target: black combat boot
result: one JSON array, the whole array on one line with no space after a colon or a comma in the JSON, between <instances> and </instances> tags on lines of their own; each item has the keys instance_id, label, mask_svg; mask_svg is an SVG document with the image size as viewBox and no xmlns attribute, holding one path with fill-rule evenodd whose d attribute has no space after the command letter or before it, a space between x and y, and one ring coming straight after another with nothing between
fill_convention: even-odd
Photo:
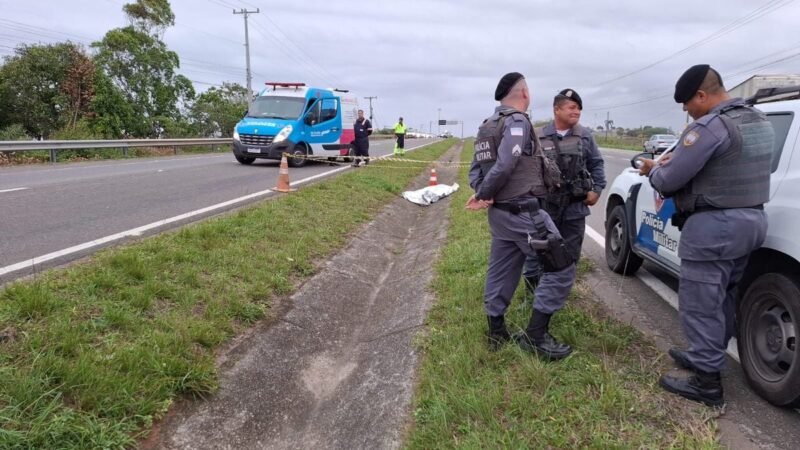
<instances>
[{"instance_id":1,"label":"black combat boot","mask_svg":"<svg viewBox=\"0 0 800 450\"><path fill-rule=\"evenodd\" d=\"M538 285L540 278L539 276L528 276L530 277L525 277L525 281L526 293L533 299L535 290Z\"/></svg>"},{"instance_id":2,"label":"black combat boot","mask_svg":"<svg viewBox=\"0 0 800 450\"><path fill-rule=\"evenodd\" d=\"M510 336L505 325L504 316L487 316L489 325L488 338L489 349L493 352L498 351L504 344L510 340Z\"/></svg>"},{"instance_id":3,"label":"black combat boot","mask_svg":"<svg viewBox=\"0 0 800 450\"><path fill-rule=\"evenodd\" d=\"M683 369L694 371L698 371L699 369L691 363L686 352L686 351L674 347L669 349L668 354L673 359L677 366Z\"/></svg>"},{"instance_id":4,"label":"black combat boot","mask_svg":"<svg viewBox=\"0 0 800 450\"><path fill-rule=\"evenodd\" d=\"M703 403L708 406L718 407L724 404L720 372L710 372L696 371L688 376L665 374L660 378L660 384L665 390L691 400Z\"/></svg>"},{"instance_id":5,"label":"black combat boot","mask_svg":"<svg viewBox=\"0 0 800 450\"><path fill-rule=\"evenodd\" d=\"M529 323L525 331L515 335L515 339L520 347L524 350L530 353L534 353L545 359L552 360L560 360L570 355L572 350L569 345L560 343L548 332L549 324L552 314L541 313L534 310Z\"/></svg>"}]
</instances>

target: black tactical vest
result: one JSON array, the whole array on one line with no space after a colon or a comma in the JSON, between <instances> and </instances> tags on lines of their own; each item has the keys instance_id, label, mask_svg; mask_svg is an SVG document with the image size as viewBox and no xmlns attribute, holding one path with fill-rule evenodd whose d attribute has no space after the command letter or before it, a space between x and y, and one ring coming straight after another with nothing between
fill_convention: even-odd
<instances>
[{"instance_id":1,"label":"black tactical vest","mask_svg":"<svg viewBox=\"0 0 800 450\"><path fill-rule=\"evenodd\" d=\"M536 129L546 156L557 163L561 172L561 186L558 193L564 195L568 195L578 200L582 200L594 186L586 164L586 151L582 137L582 130L579 124L572 128L571 134L563 138L557 134L551 136L545 135L541 129Z\"/></svg>"},{"instance_id":2,"label":"black tactical vest","mask_svg":"<svg viewBox=\"0 0 800 450\"><path fill-rule=\"evenodd\" d=\"M544 196L547 192L543 172L543 165L541 159L536 157L534 153L534 146L539 144L531 127L531 142L526 142L518 162L506 184L495 194L494 200L500 202L506 201L519 197L537 197ZM517 111L502 111L486 119L479 129L474 145L474 160L478 162L484 175L488 173L497 160L497 150L503 137L505 119L512 114L522 114Z\"/></svg>"},{"instance_id":3,"label":"black tactical vest","mask_svg":"<svg viewBox=\"0 0 800 450\"><path fill-rule=\"evenodd\" d=\"M691 212L700 207L729 208L742 208L762 205L769 200L771 164L774 142L774 129L762 112L749 106L736 105L722 110L718 117L724 122L729 134L730 146L720 154L711 158L692 180L688 187L678 192L675 197L676 206L683 212Z\"/></svg>"}]
</instances>

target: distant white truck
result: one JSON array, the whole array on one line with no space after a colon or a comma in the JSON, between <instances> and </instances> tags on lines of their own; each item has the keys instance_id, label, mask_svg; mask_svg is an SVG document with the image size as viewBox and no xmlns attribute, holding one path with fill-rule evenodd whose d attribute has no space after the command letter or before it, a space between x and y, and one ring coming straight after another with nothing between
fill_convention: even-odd
<instances>
[{"instance_id":1,"label":"distant white truck","mask_svg":"<svg viewBox=\"0 0 800 450\"><path fill-rule=\"evenodd\" d=\"M776 74L774 75L754 75L738 85L728 90L731 97L749 98L756 94L759 89L782 87L800 86L800 74Z\"/></svg>"}]
</instances>

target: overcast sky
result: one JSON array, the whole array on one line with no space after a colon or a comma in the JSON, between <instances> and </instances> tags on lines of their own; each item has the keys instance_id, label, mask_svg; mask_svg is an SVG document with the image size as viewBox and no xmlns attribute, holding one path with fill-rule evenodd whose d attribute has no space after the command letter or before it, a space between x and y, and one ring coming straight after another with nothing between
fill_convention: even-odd
<instances>
[{"instance_id":1,"label":"overcast sky","mask_svg":"<svg viewBox=\"0 0 800 450\"><path fill-rule=\"evenodd\" d=\"M532 112L534 120L552 116L552 96L565 87L574 88L584 99L583 125L595 127L609 115L617 126L636 127L643 125L670 126L680 132L687 116L671 98L676 79L691 65L708 62L720 72L727 87L732 87L754 74L800 73L800 36L797 32L800 2L789 0L552 1L534 0L412 0L396 1L374 0L171 0L177 24L166 31L164 41L181 56L181 72L194 81L198 92L228 80L245 84L244 17L231 13L233 8L261 9L250 20L251 61L254 88L262 87L264 81L301 81L314 86L346 88L360 96L378 96L373 103L376 124L392 125L400 114L412 128L436 128L437 117L464 122L464 135L473 135L480 122L494 110L493 92L501 75L517 70L526 76L533 95ZM99 39L110 29L128 25L121 8L125 0L0 0L0 56L9 54L18 43L52 42L69 39L86 44ZM452 133L461 135L461 126L450 126ZM361 98L362 105L368 112L368 102Z\"/></svg>"}]
</instances>

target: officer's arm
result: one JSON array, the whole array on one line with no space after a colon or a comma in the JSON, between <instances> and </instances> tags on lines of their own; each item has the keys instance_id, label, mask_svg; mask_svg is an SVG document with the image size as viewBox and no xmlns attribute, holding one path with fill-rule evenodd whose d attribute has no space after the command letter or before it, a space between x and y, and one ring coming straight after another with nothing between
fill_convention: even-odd
<instances>
[{"instance_id":1,"label":"officer's arm","mask_svg":"<svg viewBox=\"0 0 800 450\"><path fill-rule=\"evenodd\" d=\"M503 137L497 151L497 158L495 163L485 176L483 182L476 194L476 198L483 200L493 199L495 195L507 182L525 148L525 144L530 141L530 125L527 120L516 114L505 120L504 126Z\"/></svg>"},{"instance_id":2,"label":"officer's arm","mask_svg":"<svg viewBox=\"0 0 800 450\"><path fill-rule=\"evenodd\" d=\"M483 173L481 169L481 165L477 162L475 158L473 157L468 176L470 186L473 190L477 192L484 178Z\"/></svg>"},{"instance_id":3,"label":"officer's arm","mask_svg":"<svg viewBox=\"0 0 800 450\"><path fill-rule=\"evenodd\" d=\"M371 122L367 119L365 119L365 126L367 130L367 134L370 135L372 134L373 130Z\"/></svg>"},{"instance_id":4,"label":"officer's arm","mask_svg":"<svg viewBox=\"0 0 800 450\"><path fill-rule=\"evenodd\" d=\"M680 142L672 152L672 156L668 162L662 165L656 165L649 173L651 185L658 191L662 193L671 193L676 192L688 184L697 174L711 157L727 136L717 136L710 127L699 124L695 124L683 134Z\"/></svg>"},{"instance_id":5,"label":"officer's arm","mask_svg":"<svg viewBox=\"0 0 800 450\"><path fill-rule=\"evenodd\" d=\"M604 160L599 150L594 138L591 134L588 136L589 146L588 144L587 168L591 174L594 186L592 190L600 194L607 185L604 168Z\"/></svg>"}]
</instances>

